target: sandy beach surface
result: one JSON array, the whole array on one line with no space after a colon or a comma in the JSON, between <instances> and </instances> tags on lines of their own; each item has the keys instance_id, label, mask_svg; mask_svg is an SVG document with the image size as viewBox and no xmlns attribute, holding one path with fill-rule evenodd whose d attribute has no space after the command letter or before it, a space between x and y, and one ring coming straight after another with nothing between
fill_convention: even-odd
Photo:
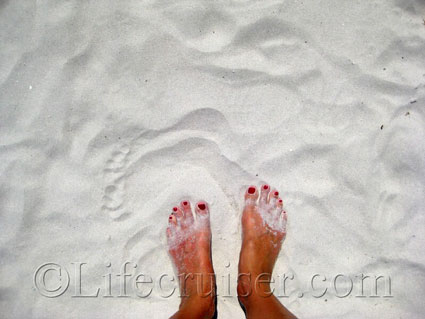
<instances>
[{"instance_id":1,"label":"sandy beach surface","mask_svg":"<svg viewBox=\"0 0 425 319\"><path fill-rule=\"evenodd\" d=\"M178 309L179 300L171 263L166 250L165 230L172 207L182 199L208 201L211 208L213 239L213 261L217 277L219 318L245 318L236 298L237 261L241 242L240 219L243 193L248 185L267 182L280 190L289 216L287 237L275 269L275 288L282 302L300 318L424 318L425 308L425 20L424 0L234 1L112 1L2 0L0 4L0 318L166 318Z\"/></svg>"}]
</instances>

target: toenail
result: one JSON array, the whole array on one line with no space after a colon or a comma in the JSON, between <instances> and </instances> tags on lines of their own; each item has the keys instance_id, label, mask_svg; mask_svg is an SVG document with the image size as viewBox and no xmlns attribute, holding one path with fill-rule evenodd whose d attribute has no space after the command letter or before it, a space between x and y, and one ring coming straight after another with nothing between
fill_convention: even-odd
<instances>
[{"instance_id":1,"label":"toenail","mask_svg":"<svg viewBox=\"0 0 425 319\"><path fill-rule=\"evenodd\" d=\"M205 210L206 209L206 205L202 203L200 203L199 205L198 203L198 208L201 210Z\"/></svg>"},{"instance_id":2,"label":"toenail","mask_svg":"<svg viewBox=\"0 0 425 319\"><path fill-rule=\"evenodd\" d=\"M187 200L186 202L185 200L183 203L184 206L187 206L188 204Z\"/></svg>"},{"instance_id":3,"label":"toenail","mask_svg":"<svg viewBox=\"0 0 425 319\"><path fill-rule=\"evenodd\" d=\"M173 218L173 216L169 216L169 220L172 220Z\"/></svg>"},{"instance_id":4,"label":"toenail","mask_svg":"<svg viewBox=\"0 0 425 319\"><path fill-rule=\"evenodd\" d=\"M249 195L250 194L254 194L255 192L255 187L249 187L248 190Z\"/></svg>"},{"instance_id":5,"label":"toenail","mask_svg":"<svg viewBox=\"0 0 425 319\"><path fill-rule=\"evenodd\" d=\"M284 201L281 199L280 198L279 203L282 203Z\"/></svg>"},{"instance_id":6,"label":"toenail","mask_svg":"<svg viewBox=\"0 0 425 319\"><path fill-rule=\"evenodd\" d=\"M268 185L264 185L263 188L265 190L266 190L270 187Z\"/></svg>"},{"instance_id":7,"label":"toenail","mask_svg":"<svg viewBox=\"0 0 425 319\"><path fill-rule=\"evenodd\" d=\"M280 195L279 194L279 192L277 191L273 194L276 196Z\"/></svg>"},{"instance_id":8,"label":"toenail","mask_svg":"<svg viewBox=\"0 0 425 319\"><path fill-rule=\"evenodd\" d=\"M176 212L177 212L178 208L177 207L173 207L173 211Z\"/></svg>"}]
</instances>

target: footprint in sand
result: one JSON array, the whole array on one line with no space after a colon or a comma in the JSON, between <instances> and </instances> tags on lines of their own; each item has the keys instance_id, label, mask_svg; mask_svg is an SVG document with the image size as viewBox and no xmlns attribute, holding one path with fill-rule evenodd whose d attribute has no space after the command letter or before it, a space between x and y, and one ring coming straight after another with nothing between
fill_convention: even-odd
<instances>
[{"instance_id":1,"label":"footprint in sand","mask_svg":"<svg viewBox=\"0 0 425 319\"><path fill-rule=\"evenodd\" d=\"M104 190L103 203L102 210L109 213L114 220L119 220L125 218L130 215L130 212L126 211L124 203L126 169L128 165L128 155L130 152L130 147L126 145L122 145L118 151L113 152L109 160L106 162L106 166L104 170L104 178L107 185Z\"/></svg>"}]
</instances>

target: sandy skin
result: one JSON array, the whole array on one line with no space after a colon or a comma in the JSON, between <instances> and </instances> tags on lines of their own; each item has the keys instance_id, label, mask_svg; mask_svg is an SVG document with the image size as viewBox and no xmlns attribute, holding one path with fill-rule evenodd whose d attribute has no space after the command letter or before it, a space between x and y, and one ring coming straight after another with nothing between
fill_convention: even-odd
<instances>
[{"instance_id":1,"label":"sandy skin","mask_svg":"<svg viewBox=\"0 0 425 319\"><path fill-rule=\"evenodd\" d=\"M237 291L240 304L245 313L247 318L296 318L277 299L270 291L269 281L284 238L286 234L286 224L287 216L283 208L283 202L277 190L271 190L269 185L262 185L260 192L255 186L248 187L245 193L245 205L242 217L242 244L239 262L239 270ZM216 298L215 279L211 255L211 237L209 205L203 201L196 203L193 215L189 201L184 201L174 208L169 220L167 234L169 253L178 274L182 298L179 310L170 318L213 318L217 317L216 306Z\"/></svg>"}]
</instances>

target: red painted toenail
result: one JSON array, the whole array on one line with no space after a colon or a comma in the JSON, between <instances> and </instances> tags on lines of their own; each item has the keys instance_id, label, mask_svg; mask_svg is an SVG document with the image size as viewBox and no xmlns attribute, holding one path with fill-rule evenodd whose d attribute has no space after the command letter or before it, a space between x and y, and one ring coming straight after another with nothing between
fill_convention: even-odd
<instances>
[{"instance_id":1,"label":"red painted toenail","mask_svg":"<svg viewBox=\"0 0 425 319\"><path fill-rule=\"evenodd\" d=\"M205 210L206 209L206 205L202 203L200 203L199 205L198 203L198 208L201 210Z\"/></svg>"},{"instance_id":2,"label":"red painted toenail","mask_svg":"<svg viewBox=\"0 0 425 319\"><path fill-rule=\"evenodd\" d=\"M279 194L279 192L277 191L273 194L276 196L280 195Z\"/></svg>"},{"instance_id":3,"label":"red painted toenail","mask_svg":"<svg viewBox=\"0 0 425 319\"><path fill-rule=\"evenodd\" d=\"M270 187L268 185L264 185L263 188L265 190L266 190Z\"/></svg>"},{"instance_id":4,"label":"red painted toenail","mask_svg":"<svg viewBox=\"0 0 425 319\"><path fill-rule=\"evenodd\" d=\"M173 207L173 211L176 212L177 212L178 208L177 207Z\"/></svg>"},{"instance_id":5,"label":"red painted toenail","mask_svg":"<svg viewBox=\"0 0 425 319\"><path fill-rule=\"evenodd\" d=\"M169 216L169 220L172 220L174 218L171 216Z\"/></svg>"},{"instance_id":6,"label":"red painted toenail","mask_svg":"<svg viewBox=\"0 0 425 319\"><path fill-rule=\"evenodd\" d=\"M249 187L248 190L249 195L250 194L254 194L256 190L255 187Z\"/></svg>"},{"instance_id":7,"label":"red painted toenail","mask_svg":"<svg viewBox=\"0 0 425 319\"><path fill-rule=\"evenodd\" d=\"M187 206L188 204L187 200L186 202L185 200L183 203L184 206Z\"/></svg>"},{"instance_id":8,"label":"red painted toenail","mask_svg":"<svg viewBox=\"0 0 425 319\"><path fill-rule=\"evenodd\" d=\"M282 203L284 201L281 199L280 198L279 203Z\"/></svg>"}]
</instances>

